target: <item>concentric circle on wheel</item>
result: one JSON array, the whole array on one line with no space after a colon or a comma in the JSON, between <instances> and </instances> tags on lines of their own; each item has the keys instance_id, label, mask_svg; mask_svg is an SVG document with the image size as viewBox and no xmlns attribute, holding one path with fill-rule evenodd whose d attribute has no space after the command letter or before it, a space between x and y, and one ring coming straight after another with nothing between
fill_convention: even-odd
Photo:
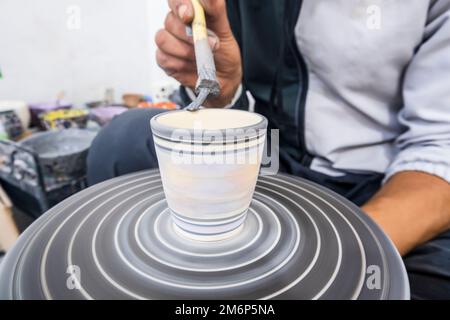
<instances>
[{"instance_id":1,"label":"concentric circle on wheel","mask_svg":"<svg viewBox=\"0 0 450 320\"><path fill-rule=\"evenodd\" d=\"M158 171L149 171L116 178L83 191L53 208L34 223L21 237L18 243L6 257L0 273L0 298L19 299L265 299L368 299L407 298L409 293L406 275L400 258L390 242L377 226L346 200L321 187L301 179L282 175L260 178L244 225L235 236L222 241L202 242L186 238L177 233L168 210ZM379 289L366 284L372 274L367 270L379 270Z\"/></svg>"}]
</instances>

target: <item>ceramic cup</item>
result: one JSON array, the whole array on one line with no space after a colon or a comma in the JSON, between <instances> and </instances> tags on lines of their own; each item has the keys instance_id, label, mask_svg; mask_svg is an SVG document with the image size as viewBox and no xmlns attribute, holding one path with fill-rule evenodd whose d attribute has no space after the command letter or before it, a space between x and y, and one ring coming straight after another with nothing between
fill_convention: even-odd
<instances>
[{"instance_id":1,"label":"ceramic cup","mask_svg":"<svg viewBox=\"0 0 450 320\"><path fill-rule=\"evenodd\" d=\"M181 110L168 112L157 115L151 119L151 127L165 195L174 222L175 230L184 235L197 240L212 241L221 240L233 235L241 230L253 195L260 167L267 129L267 119L259 114L230 109L202 109L194 112Z\"/></svg>"}]
</instances>

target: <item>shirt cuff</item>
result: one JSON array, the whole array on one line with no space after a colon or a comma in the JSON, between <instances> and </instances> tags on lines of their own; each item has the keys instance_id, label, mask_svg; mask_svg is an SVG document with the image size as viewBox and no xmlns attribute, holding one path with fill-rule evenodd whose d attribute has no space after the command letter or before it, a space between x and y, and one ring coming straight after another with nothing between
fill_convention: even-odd
<instances>
[{"instance_id":1,"label":"shirt cuff","mask_svg":"<svg viewBox=\"0 0 450 320\"><path fill-rule=\"evenodd\" d=\"M443 179L450 183L450 147L424 147L422 148L416 148L406 149L400 152L388 168L384 179L383 184L387 182L392 176L400 172L409 171L417 171L433 175Z\"/></svg>"},{"instance_id":2,"label":"shirt cuff","mask_svg":"<svg viewBox=\"0 0 450 320\"><path fill-rule=\"evenodd\" d=\"M242 84L240 84L235 93L233 98L230 103L220 108L223 108L228 109L233 107L237 102L240 98L242 94L243 90L243 88ZM197 97L196 96L192 89L191 89L187 87L185 89L188 96L191 100L193 100Z\"/></svg>"}]
</instances>

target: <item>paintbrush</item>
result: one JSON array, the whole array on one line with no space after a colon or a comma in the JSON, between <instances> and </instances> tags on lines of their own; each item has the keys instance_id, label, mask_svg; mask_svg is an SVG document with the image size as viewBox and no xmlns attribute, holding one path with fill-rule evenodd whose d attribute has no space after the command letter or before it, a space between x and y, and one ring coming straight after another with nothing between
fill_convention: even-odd
<instances>
[{"instance_id":1,"label":"paintbrush","mask_svg":"<svg viewBox=\"0 0 450 320\"><path fill-rule=\"evenodd\" d=\"M209 45L205 14L203 7L198 0L191 0L194 10L194 18L192 24L192 31L196 61L198 78L195 90L197 96L186 109L189 111L195 111L199 109L209 96L218 96L220 92L220 86L217 79L214 59L212 51Z\"/></svg>"}]
</instances>

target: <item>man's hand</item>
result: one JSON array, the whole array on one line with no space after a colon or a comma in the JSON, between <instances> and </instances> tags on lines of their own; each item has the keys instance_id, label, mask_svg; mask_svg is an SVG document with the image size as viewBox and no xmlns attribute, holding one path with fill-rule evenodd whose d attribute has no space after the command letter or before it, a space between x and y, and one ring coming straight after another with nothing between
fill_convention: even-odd
<instances>
[{"instance_id":1,"label":"man's hand","mask_svg":"<svg viewBox=\"0 0 450 320\"><path fill-rule=\"evenodd\" d=\"M164 28L157 33L155 39L158 49L156 53L156 59L159 66L168 74L185 86L194 89L198 78L196 69L193 39L186 34L185 27L191 23L194 17L194 11L190 0L168 0L171 11L167 15ZM218 79L221 86L221 94L218 98L209 99L205 105L212 107L222 107L230 103L242 79L242 65L239 47L232 33L227 15L225 0L200 0L205 10L207 26L216 36L209 37L209 41L214 53Z\"/></svg>"},{"instance_id":2,"label":"man's hand","mask_svg":"<svg viewBox=\"0 0 450 320\"><path fill-rule=\"evenodd\" d=\"M404 255L417 246L429 240L450 228L450 184L442 179L425 173L411 171L399 173L393 176L371 200L361 208L373 218L392 240L401 254Z\"/></svg>"}]
</instances>

